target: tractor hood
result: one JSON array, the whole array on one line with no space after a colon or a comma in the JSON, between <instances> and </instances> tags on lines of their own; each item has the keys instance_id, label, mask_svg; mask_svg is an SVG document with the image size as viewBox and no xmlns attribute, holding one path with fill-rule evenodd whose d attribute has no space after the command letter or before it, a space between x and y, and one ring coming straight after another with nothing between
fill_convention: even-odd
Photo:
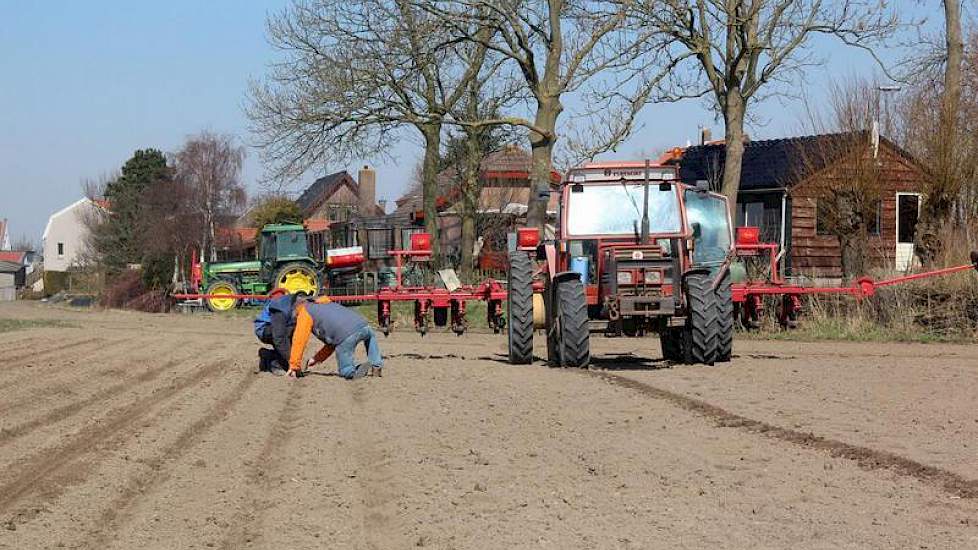
<instances>
[{"instance_id":1,"label":"tractor hood","mask_svg":"<svg viewBox=\"0 0 978 550\"><path fill-rule=\"evenodd\" d=\"M233 262L213 264L207 265L207 271L212 274L229 273L254 272L259 272L261 263L258 261L244 261L242 262Z\"/></svg>"}]
</instances>

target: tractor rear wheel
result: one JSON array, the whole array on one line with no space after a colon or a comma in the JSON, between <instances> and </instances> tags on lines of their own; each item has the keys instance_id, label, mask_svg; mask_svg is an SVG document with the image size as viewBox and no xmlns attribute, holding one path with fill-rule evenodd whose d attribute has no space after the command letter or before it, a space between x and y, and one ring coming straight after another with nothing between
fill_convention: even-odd
<instances>
[{"instance_id":1,"label":"tractor rear wheel","mask_svg":"<svg viewBox=\"0 0 978 550\"><path fill-rule=\"evenodd\" d=\"M276 271L275 277L273 281L273 288L283 288L290 294L302 293L310 297L315 297L318 293L320 281L316 270L309 263L296 262L292 262L284 265Z\"/></svg>"},{"instance_id":2,"label":"tractor rear wheel","mask_svg":"<svg viewBox=\"0 0 978 550\"><path fill-rule=\"evenodd\" d=\"M715 293L709 276L704 273L694 273L686 276L686 297L688 314L686 323L683 333L683 361L688 364L697 363L712 365L717 360L718 348L718 311Z\"/></svg>"},{"instance_id":3,"label":"tractor rear wheel","mask_svg":"<svg viewBox=\"0 0 978 550\"><path fill-rule=\"evenodd\" d=\"M238 288L231 280L225 279L218 279L210 284L207 288L205 294L221 296L226 295L231 296L240 294ZM234 309L240 304L237 298L212 297L205 300L206 307L213 312L222 312Z\"/></svg>"},{"instance_id":4,"label":"tractor rear wheel","mask_svg":"<svg viewBox=\"0 0 978 550\"><path fill-rule=\"evenodd\" d=\"M717 353L716 362L730 362L732 355L735 317L731 289L731 278L728 271L715 289L715 295L717 307L717 324L718 330Z\"/></svg>"},{"instance_id":5,"label":"tractor rear wheel","mask_svg":"<svg viewBox=\"0 0 978 550\"><path fill-rule=\"evenodd\" d=\"M557 366L566 367L586 367L590 361L589 335L587 306L583 284L578 278L559 281L556 285L553 300L553 310L548 312L548 355Z\"/></svg>"},{"instance_id":6,"label":"tractor rear wheel","mask_svg":"<svg viewBox=\"0 0 978 550\"><path fill-rule=\"evenodd\" d=\"M532 362L533 354L533 299L532 278L533 270L531 261L526 253L518 251L509 252L509 265L507 294L508 330L508 352L510 364L528 364Z\"/></svg>"}]
</instances>

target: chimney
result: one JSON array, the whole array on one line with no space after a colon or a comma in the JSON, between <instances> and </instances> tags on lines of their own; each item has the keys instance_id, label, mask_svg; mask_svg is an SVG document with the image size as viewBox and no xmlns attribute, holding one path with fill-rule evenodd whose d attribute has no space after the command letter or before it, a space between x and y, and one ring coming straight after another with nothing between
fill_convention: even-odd
<instances>
[{"instance_id":1,"label":"chimney","mask_svg":"<svg viewBox=\"0 0 978 550\"><path fill-rule=\"evenodd\" d=\"M361 216L374 216L376 204L376 172L365 164L362 169L358 172L358 210Z\"/></svg>"},{"instance_id":2,"label":"chimney","mask_svg":"<svg viewBox=\"0 0 978 550\"><path fill-rule=\"evenodd\" d=\"M704 145L711 141L712 141L712 133L710 128L704 127L701 130L701 145Z\"/></svg>"},{"instance_id":3,"label":"chimney","mask_svg":"<svg viewBox=\"0 0 978 550\"><path fill-rule=\"evenodd\" d=\"M388 201L384 199L381 199L377 201L377 202L383 212L386 214L387 210L387 203Z\"/></svg>"}]
</instances>

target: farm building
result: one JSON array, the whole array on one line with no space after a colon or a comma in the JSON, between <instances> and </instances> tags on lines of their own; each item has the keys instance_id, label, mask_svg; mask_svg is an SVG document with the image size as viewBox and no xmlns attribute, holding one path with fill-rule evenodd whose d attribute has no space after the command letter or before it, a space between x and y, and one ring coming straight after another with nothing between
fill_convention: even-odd
<instances>
[{"instance_id":1,"label":"farm building","mask_svg":"<svg viewBox=\"0 0 978 550\"><path fill-rule=\"evenodd\" d=\"M876 219L868 223L870 263L873 267L903 271L910 267L914 259L913 244L926 172L907 153L886 138L875 140L869 132L852 134L829 134L747 142L745 148L740 187L736 209L736 226L760 226L762 241L779 243L786 253L783 265L787 274L830 279L842 279L842 252L838 238L830 234L825 225L827 207L824 190L831 187L865 159L856 159L855 155L872 155L878 166L877 184L879 196ZM679 163L680 177L686 183L707 182L716 189L721 180L726 146L721 142L709 142L678 151L669 162Z\"/></svg>"},{"instance_id":2,"label":"farm building","mask_svg":"<svg viewBox=\"0 0 978 550\"><path fill-rule=\"evenodd\" d=\"M477 233L480 237L476 243L474 253L480 269L505 269L507 242L507 235L518 220L525 216L530 192L529 176L531 157L529 152L517 146L510 145L499 151L488 154L481 163L480 178L481 189L477 205ZM457 174L454 168L449 168L438 174L439 196L437 200L439 211L440 242L443 252L450 257L460 258L461 238L461 196ZM397 199L397 209L390 218L412 222L419 228L424 224L420 190L416 190ZM547 212L552 216L556 216L558 195L552 192ZM554 184L560 182L560 174L552 170L551 177Z\"/></svg>"}]
</instances>

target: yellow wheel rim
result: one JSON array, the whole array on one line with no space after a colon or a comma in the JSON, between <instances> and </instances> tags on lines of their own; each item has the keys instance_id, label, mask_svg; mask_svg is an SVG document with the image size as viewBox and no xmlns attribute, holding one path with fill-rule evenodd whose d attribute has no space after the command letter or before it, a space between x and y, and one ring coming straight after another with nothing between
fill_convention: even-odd
<instances>
[{"instance_id":1,"label":"yellow wheel rim","mask_svg":"<svg viewBox=\"0 0 978 550\"><path fill-rule=\"evenodd\" d=\"M316 295L317 287L315 277L304 270L300 269L295 269L289 271L281 276L278 282L278 287L284 289L290 294L301 292L311 296Z\"/></svg>"},{"instance_id":2,"label":"yellow wheel rim","mask_svg":"<svg viewBox=\"0 0 978 550\"><path fill-rule=\"evenodd\" d=\"M219 297L209 298L209 302L213 309L219 311L227 311L232 309L236 306L237 299L229 297L227 298ZM209 293L213 295L226 295L231 296L234 294L234 290L228 285L221 285L210 288Z\"/></svg>"}]
</instances>

